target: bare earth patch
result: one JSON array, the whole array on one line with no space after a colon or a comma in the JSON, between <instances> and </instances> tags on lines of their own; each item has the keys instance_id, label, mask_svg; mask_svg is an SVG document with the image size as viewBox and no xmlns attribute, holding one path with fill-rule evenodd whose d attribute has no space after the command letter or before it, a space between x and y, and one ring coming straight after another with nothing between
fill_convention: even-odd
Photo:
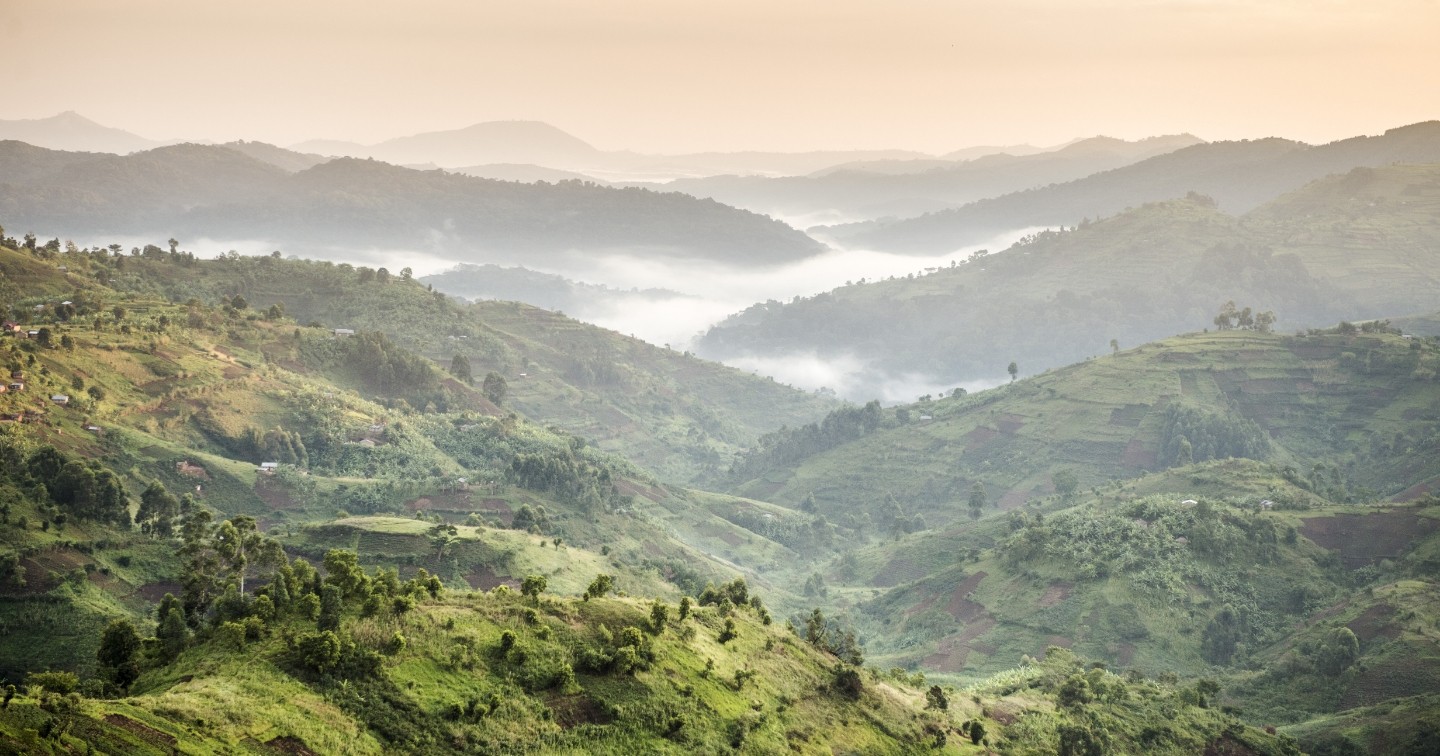
<instances>
[{"instance_id":1,"label":"bare earth patch","mask_svg":"<svg viewBox=\"0 0 1440 756\"><path fill-rule=\"evenodd\" d=\"M153 745L166 748L175 748L179 743L174 736L156 729L123 715L111 713L104 716L104 721L109 724L127 730L142 740Z\"/></svg>"},{"instance_id":2,"label":"bare earth patch","mask_svg":"<svg viewBox=\"0 0 1440 756\"><path fill-rule=\"evenodd\" d=\"M1037 602L1038 606L1044 608L1054 606L1061 602L1070 596L1073 588L1073 584L1066 582L1056 582L1047 587L1046 591Z\"/></svg>"},{"instance_id":3,"label":"bare earth patch","mask_svg":"<svg viewBox=\"0 0 1440 756\"><path fill-rule=\"evenodd\" d=\"M1328 517L1305 518L1300 533L1324 549L1338 551L1345 566L1352 569L1374 564L1384 559L1398 559L1407 551L1415 540L1433 533L1440 526L1440 522L1403 509L1391 510L1362 514L1341 514Z\"/></svg>"}]
</instances>

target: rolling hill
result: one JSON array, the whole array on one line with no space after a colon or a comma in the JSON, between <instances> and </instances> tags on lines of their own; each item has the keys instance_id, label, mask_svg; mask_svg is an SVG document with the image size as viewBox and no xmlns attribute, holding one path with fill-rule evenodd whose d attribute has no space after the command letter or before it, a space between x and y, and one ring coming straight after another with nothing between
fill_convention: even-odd
<instances>
[{"instance_id":1,"label":"rolling hill","mask_svg":"<svg viewBox=\"0 0 1440 756\"><path fill-rule=\"evenodd\" d=\"M1395 165L1379 169L1363 168L1315 182L1240 217L1225 214L1203 195L1148 205L1062 232L1041 232L1000 253L981 255L916 276L859 283L795 302L759 304L716 325L696 344L699 354L719 359L801 353L860 361L866 374L852 399L862 399L896 376L921 375L940 390L967 381L998 378L1011 360L1027 375L1104 352L1112 339L1125 346L1209 326L1226 300L1276 314L1275 328L1290 329L1434 310L1440 285L1433 272L1440 226L1434 222L1440 205L1440 167Z\"/></svg>"},{"instance_id":2,"label":"rolling hill","mask_svg":"<svg viewBox=\"0 0 1440 756\"><path fill-rule=\"evenodd\" d=\"M337 159L296 171L296 156L221 146L177 145L124 156L39 151L22 143L0 142L0 216L25 231L64 227L71 234L259 240L294 251L351 246L360 249L418 249L455 260L523 260L559 258L580 250L626 250L633 253L770 266L818 253L822 246L778 221L682 195L570 182L559 185L512 183L430 171L418 171L367 160Z\"/></svg>"},{"instance_id":3,"label":"rolling hill","mask_svg":"<svg viewBox=\"0 0 1440 756\"><path fill-rule=\"evenodd\" d=\"M1440 122L1431 121L1392 129L1379 136L1362 136L1316 146L1274 138L1237 142L1220 142L1191 146L1123 167L1059 184L977 201L964 207L886 223L828 227L824 235L847 247L917 254L939 254L983 241L1005 231L1035 227L1074 226L1086 220L1110 216L1147 203L1179 198L1193 191L1213 198L1226 213L1241 214L1327 175L1344 173L1358 167L1382 167L1394 163L1440 163Z\"/></svg>"}]
</instances>

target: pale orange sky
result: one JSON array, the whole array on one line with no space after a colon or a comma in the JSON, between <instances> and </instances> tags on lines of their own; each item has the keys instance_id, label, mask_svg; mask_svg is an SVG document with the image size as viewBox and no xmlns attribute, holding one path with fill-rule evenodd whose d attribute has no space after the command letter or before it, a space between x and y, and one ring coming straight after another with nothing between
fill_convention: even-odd
<instances>
[{"instance_id":1,"label":"pale orange sky","mask_svg":"<svg viewBox=\"0 0 1440 756\"><path fill-rule=\"evenodd\" d=\"M1440 117L1440 3L1435 0L740 0L505 0L417 0L381 3L367 0L0 0L0 119L37 118L72 109L100 122L156 139L254 139L285 145L315 137L366 142L492 120L543 119L601 148L656 152L753 149L785 150L894 147L939 152L977 144L1052 144L1095 133L1127 138L1186 131L1211 140L1279 135L1318 143Z\"/></svg>"}]
</instances>

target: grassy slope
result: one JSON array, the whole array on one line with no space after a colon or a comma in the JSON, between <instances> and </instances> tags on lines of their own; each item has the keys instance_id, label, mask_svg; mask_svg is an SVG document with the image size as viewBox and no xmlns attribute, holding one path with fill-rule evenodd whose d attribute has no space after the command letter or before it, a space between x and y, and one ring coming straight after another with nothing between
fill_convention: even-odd
<instances>
[{"instance_id":1,"label":"grassy slope","mask_svg":"<svg viewBox=\"0 0 1440 756\"><path fill-rule=\"evenodd\" d=\"M1318 181L1239 218L1229 216L1201 202L1181 200L1146 205L1063 233L1046 232L1028 244L926 275L849 286L783 306L757 306L714 327L699 346L702 355L777 354L793 351L855 356L888 374L919 372L944 382L997 377L1011 359L1026 373L1067 364L1105 351L1110 339L1131 345L1207 325L1225 300L1278 314L1281 329L1434 310L1440 283L1435 274L1440 200L1440 165L1398 166L1358 170Z\"/></svg>"},{"instance_id":2,"label":"grassy slope","mask_svg":"<svg viewBox=\"0 0 1440 756\"><path fill-rule=\"evenodd\" d=\"M1440 416L1440 389L1415 368L1440 361L1435 347L1389 334L1288 336L1232 331L1181 336L1057 370L983 393L911 405L909 424L892 423L869 435L738 486L735 492L794 505L813 491L823 513L835 520L870 511L892 496L906 513L922 513L932 525L962 519L973 481L984 483L991 503L1007 510L1053 492L1052 474L1073 468L1085 488L1159 469L1165 408L1176 403L1256 421L1272 440L1271 462L1309 470L1317 461L1339 464L1354 489L1368 489L1385 497L1407 498L1440 476L1435 458L1422 454ZM1397 432L1413 452L1390 453ZM914 420L921 412L933 417L928 421Z\"/></svg>"},{"instance_id":3,"label":"grassy slope","mask_svg":"<svg viewBox=\"0 0 1440 756\"><path fill-rule=\"evenodd\" d=\"M1062 651L961 696L951 688L946 710L926 708L920 679L883 678L862 670L858 695L846 696L834 687L839 662L777 626L765 626L748 607L729 612L703 606L682 621L672 605L669 619L656 633L647 603L627 598L600 598L589 601L543 597L536 605L512 593L454 595L423 603L401 618L348 619L343 633L362 649L385 651L377 673L340 680L307 671L284 639L309 630L306 620L276 620L262 638L237 646L212 639L142 676L128 699L82 702L68 716L34 690L0 711L0 745L41 753L83 745L135 753L309 750L318 753L371 753L452 751L570 753L911 753L917 750L963 754L1007 750L1052 752L1064 727L1079 727L1107 741L1112 752L1192 753L1214 744L1244 744L1244 754L1295 753L1292 742L1246 727L1229 715L1197 706L1185 691L1084 669L1081 661ZM631 673L593 671L583 662L586 651L612 648L625 628L637 628L647 662ZM1082 675L1099 695L1056 705L1061 685ZM63 722L63 735L42 740L37 733L51 723ZM718 637L726 620L733 621L737 637L722 644ZM963 735L976 721L986 730L974 745ZM407 639L402 651L386 647L397 631ZM513 648L501 649L502 632L514 635Z\"/></svg>"},{"instance_id":4,"label":"grassy slope","mask_svg":"<svg viewBox=\"0 0 1440 756\"><path fill-rule=\"evenodd\" d=\"M488 370L506 378L510 392L503 405L590 439L673 481L684 482L707 478L761 433L783 424L808 423L835 405L833 401L780 386L776 383L516 303L458 304L426 291L420 284L393 279L389 284L360 284L354 271L324 263L263 258L228 262L203 262L189 268L161 262L133 262L119 281L129 287L161 290L180 301L195 295L207 301L240 293L259 308L279 301L298 322L384 332L404 346L447 366L456 354L468 358L477 386Z\"/></svg>"}]
</instances>

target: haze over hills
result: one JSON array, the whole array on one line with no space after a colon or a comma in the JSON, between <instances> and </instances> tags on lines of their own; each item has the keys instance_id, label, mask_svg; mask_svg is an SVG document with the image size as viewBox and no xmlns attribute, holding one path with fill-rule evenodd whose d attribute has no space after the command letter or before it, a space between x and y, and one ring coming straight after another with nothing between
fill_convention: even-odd
<instances>
[{"instance_id":1,"label":"haze over hills","mask_svg":"<svg viewBox=\"0 0 1440 756\"><path fill-rule=\"evenodd\" d=\"M1277 315L1277 329L1328 325L1345 318L1370 318L1435 309L1440 285L1435 273L1440 232L1433 219L1440 208L1440 167L1399 165L1376 169L1362 168L1317 182L1238 218L1224 213L1202 197L1150 204L1062 233L1049 231L1007 250L917 276L866 282L790 303L760 303L713 328L696 346L702 355L729 360L745 358L784 379L785 356L805 353L823 361L855 365L845 394L858 401L879 394L886 383L903 376L929 376L926 394L980 379L1003 380L1005 365L1014 360L1027 375L1107 351L1112 338L1124 345L1208 327L1225 301Z\"/></svg>"},{"instance_id":2,"label":"haze over hills","mask_svg":"<svg viewBox=\"0 0 1440 756\"><path fill-rule=\"evenodd\" d=\"M0 479L0 673L30 682L0 713L0 746L35 742L42 727L70 746L137 752L253 740L273 748L429 752L459 738L479 748L563 750L601 743L629 752L750 742L752 748L975 751L980 745L1043 752L1062 742L1102 738L1124 752L1231 750L1285 755L1340 733L1387 731L1401 754L1436 718L1425 703L1440 676L1440 647L1430 630L1440 529L1430 489L1440 482L1436 345L1375 326L1294 337L1241 329L1165 340L983 392L894 407L847 407L510 301L461 306L402 274L273 256L208 260L153 247L134 257L56 245L0 250L0 303L37 335L3 335L0 346L30 386L0 395ZM1325 250L1331 238L1386 248L1425 236L1399 221L1432 216L1432 168L1399 166L1322 181L1271 210L1262 223ZM1145 234L1169 226L1243 236L1247 222L1195 201L1160 204L1107 221ZM116 665L100 639L115 616L155 639ZM90 681L68 710L56 696L68 677L28 677L37 659ZM1239 254L1210 261L1240 278L1264 278L1268 263ZM155 488L202 497L176 520ZM956 270L994 266L1050 243L1043 239ZM745 495L694 490L661 481L706 481ZM253 534L243 560L233 559L230 534ZM1339 202L1354 217L1337 225L1326 208Z\"/></svg>"},{"instance_id":3,"label":"haze over hills","mask_svg":"<svg viewBox=\"0 0 1440 756\"><path fill-rule=\"evenodd\" d=\"M1317 178L1362 166L1377 167L1397 162L1424 163L1440 161L1440 122L1430 121L1388 130L1381 136L1360 136L1315 147L1277 138L1197 145L1067 183L981 200L960 208L892 222L824 228L825 235L845 245L904 253L941 253L1005 229L1075 225L1084 220L1108 216L1145 203L1180 197L1193 190L1213 198L1225 212L1243 213Z\"/></svg>"},{"instance_id":4,"label":"haze over hills","mask_svg":"<svg viewBox=\"0 0 1440 756\"><path fill-rule=\"evenodd\" d=\"M120 129L104 126L70 110L50 117L35 119L0 120L0 140L16 140L48 149L87 152L105 152L123 154L160 147L165 142L144 138Z\"/></svg>"},{"instance_id":5,"label":"haze over hills","mask_svg":"<svg viewBox=\"0 0 1440 756\"><path fill-rule=\"evenodd\" d=\"M257 240L292 251L311 249L416 249L457 261L523 261L562 257L578 250L629 248L655 255L772 265L815 254L821 245L776 221L680 194L569 183L559 186L513 183L401 168L374 161L339 158L293 173L225 146L178 145L122 156L39 151L16 142L0 143L0 172L9 177L23 173L25 182L0 184L0 209L9 223L34 229L66 227L77 233Z\"/></svg>"},{"instance_id":6,"label":"haze over hills","mask_svg":"<svg viewBox=\"0 0 1440 756\"><path fill-rule=\"evenodd\" d=\"M1030 188L1080 178L1202 142L1191 135L1179 135L1128 142L1101 137L1080 140L1052 151L1035 151L1030 154L989 153L964 160L872 161L849 163L804 176L778 177L746 176L720 176L673 180L663 187L782 218L879 218L885 216L907 217ZM917 163L922 170L910 168Z\"/></svg>"}]
</instances>

